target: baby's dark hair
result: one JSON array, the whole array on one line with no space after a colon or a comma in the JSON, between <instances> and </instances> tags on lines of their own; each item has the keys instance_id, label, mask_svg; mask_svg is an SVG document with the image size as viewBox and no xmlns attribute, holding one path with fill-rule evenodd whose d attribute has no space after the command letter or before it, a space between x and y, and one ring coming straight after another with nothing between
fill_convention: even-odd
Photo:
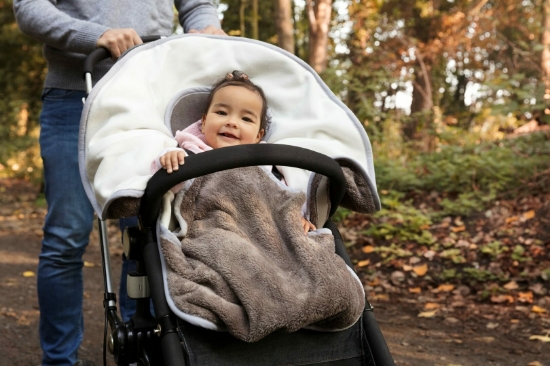
<instances>
[{"instance_id":1,"label":"baby's dark hair","mask_svg":"<svg viewBox=\"0 0 550 366\"><path fill-rule=\"evenodd\" d=\"M267 99L262 89L262 88L250 81L248 75L235 69L232 73L227 73L224 78L220 79L213 85L207 100L206 106L203 115L207 114L213 99L214 94L219 90L227 86L236 86L243 87L251 91L258 93L262 100L262 105L263 103L260 119L260 130L264 130L264 138L266 135L271 121L267 113Z\"/></svg>"}]
</instances>

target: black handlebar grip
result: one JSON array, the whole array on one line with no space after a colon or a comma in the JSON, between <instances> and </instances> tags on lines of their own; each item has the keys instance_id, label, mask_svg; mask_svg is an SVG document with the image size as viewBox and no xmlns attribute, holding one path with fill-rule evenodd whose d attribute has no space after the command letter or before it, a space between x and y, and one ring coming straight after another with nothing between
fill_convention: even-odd
<instances>
[{"instance_id":1,"label":"black handlebar grip","mask_svg":"<svg viewBox=\"0 0 550 366\"><path fill-rule=\"evenodd\" d=\"M93 74L93 70L95 65L99 62L112 56L107 49L101 47L93 51L87 56L85 60L84 65L83 75L89 74ZM143 43L147 43L156 41L162 38L159 36L143 36L141 38Z\"/></svg>"},{"instance_id":2,"label":"black handlebar grip","mask_svg":"<svg viewBox=\"0 0 550 366\"><path fill-rule=\"evenodd\" d=\"M84 71L83 69L84 74L83 75L89 74L93 74L93 70L95 65L99 62L110 57L111 56L110 52L106 49L101 47L96 49L89 54L86 58L84 64Z\"/></svg>"}]
</instances>

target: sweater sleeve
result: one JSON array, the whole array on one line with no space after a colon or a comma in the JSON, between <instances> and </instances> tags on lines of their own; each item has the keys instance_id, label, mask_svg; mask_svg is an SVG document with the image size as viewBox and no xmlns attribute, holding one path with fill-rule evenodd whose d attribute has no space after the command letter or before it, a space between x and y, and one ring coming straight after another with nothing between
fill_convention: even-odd
<instances>
[{"instance_id":1,"label":"sweater sleeve","mask_svg":"<svg viewBox=\"0 0 550 366\"><path fill-rule=\"evenodd\" d=\"M186 33L193 29L200 31L210 25L221 29L221 25L219 20L216 6L212 2L211 0L173 0L178 11L179 21Z\"/></svg>"},{"instance_id":2,"label":"sweater sleeve","mask_svg":"<svg viewBox=\"0 0 550 366\"><path fill-rule=\"evenodd\" d=\"M109 29L109 27L95 23L74 18L57 9L49 0L14 0L14 10L16 19L19 27L22 32L50 46L66 51L87 54L93 51L96 47L97 41L103 33Z\"/></svg>"}]
</instances>

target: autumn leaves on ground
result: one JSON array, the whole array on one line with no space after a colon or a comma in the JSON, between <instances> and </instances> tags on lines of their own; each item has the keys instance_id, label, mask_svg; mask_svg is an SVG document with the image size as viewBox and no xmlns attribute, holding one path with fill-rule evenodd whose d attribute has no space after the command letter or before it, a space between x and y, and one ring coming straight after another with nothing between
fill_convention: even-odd
<instances>
[{"instance_id":1,"label":"autumn leaves on ground","mask_svg":"<svg viewBox=\"0 0 550 366\"><path fill-rule=\"evenodd\" d=\"M541 195L513 201L500 201L487 210L465 217L444 217L438 222L423 227L426 244L404 240L398 245L387 231L382 238L376 230L398 224L404 217L382 218L357 214L340 213L340 227L351 254L397 365L473 365L550 366L550 295L548 291L550 260L550 195ZM38 340L38 305L36 295L36 271L45 207L37 197L38 188L22 181L0 180L0 275L2 279L0 287L0 348L3 352L0 365L39 365L40 351ZM86 257L84 306L86 329L80 355L101 364L103 325L101 261L95 231ZM110 229L113 277L116 281L120 266L120 247L116 224L112 223Z\"/></svg>"}]
</instances>

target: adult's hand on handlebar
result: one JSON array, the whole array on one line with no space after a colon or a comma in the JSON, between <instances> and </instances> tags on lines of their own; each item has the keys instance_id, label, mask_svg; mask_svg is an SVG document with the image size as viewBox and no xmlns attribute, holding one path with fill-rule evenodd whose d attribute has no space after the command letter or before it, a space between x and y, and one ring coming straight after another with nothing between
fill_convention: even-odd
<instances>
[{"instance_id":1,"label":"adult's hand on handlebar","mask_svg":"<svg viewBox=\"0 0 550 366\"><path fill-rule=\"evenodd\" d=\"M111 54L113 61L119 58L123 52L132 47L143 43L141 39L138 35L134 29L128 28L120 28L116 29L110 29L103 33L96 43L97 47L103 47L107 49Z\"/></svg>"},{"instance_id":2,"label":"adult's hand on handlebar","mask_svg":"<svg viewBox=\"0 0 550 366\"><path fill-rule=\"evenodd\" d=\"M220 35L227 36L227 34L221 29L213 26L209 26L199 31L192 29L187 33L211 34L214 35Z\"/></svg>"}]
</instances>

